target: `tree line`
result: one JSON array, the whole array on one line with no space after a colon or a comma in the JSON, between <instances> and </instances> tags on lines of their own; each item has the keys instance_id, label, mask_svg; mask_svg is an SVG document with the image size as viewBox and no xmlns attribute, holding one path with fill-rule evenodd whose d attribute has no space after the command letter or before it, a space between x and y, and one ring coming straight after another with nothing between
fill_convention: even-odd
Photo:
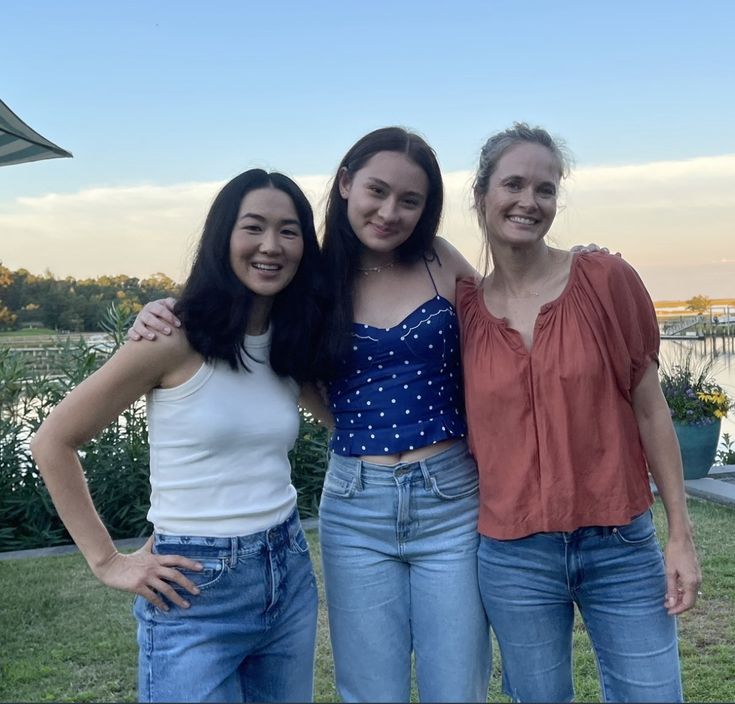
<instances>
[{"instance_id":1,"label":"tree line","mask_svg":"<svg viewBox=\"0 0 735 704\"><path fill-rule=\"evenodd\" d=\"M162 272L143 279L121 275L82 279L71 277L57 279L49 270L39 276L23 268L13 271L0 263L0 330L18 330L29 327L42 327L62 331L98 331L105 313L113 301L124 313L135 313L147 302L159 298L178 295L179 285Z\"/></svg>"}]
</instances>

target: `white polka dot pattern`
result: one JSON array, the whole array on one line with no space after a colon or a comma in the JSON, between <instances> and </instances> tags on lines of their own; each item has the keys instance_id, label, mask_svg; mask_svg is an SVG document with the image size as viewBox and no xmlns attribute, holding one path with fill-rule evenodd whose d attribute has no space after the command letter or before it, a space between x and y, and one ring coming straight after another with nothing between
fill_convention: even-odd
<instances>
[{"instance_id":1,"label":"white polka dot pattern","mask_svg":"<svg viewBox=\"0 0 735 704\"><path fill-rule=\"evenodd\" d=\"M343 376L329 384L330 403L335 419L336 428L330 446L336 453L345 455L388 454L433 444L452 437L463 437L466 433L461 386L458 325L453 305L438 295L412 312L399 324L391 328L378 328L364 324L354 324L352 353L342 366Z\"/></svg>"}]
</instances>

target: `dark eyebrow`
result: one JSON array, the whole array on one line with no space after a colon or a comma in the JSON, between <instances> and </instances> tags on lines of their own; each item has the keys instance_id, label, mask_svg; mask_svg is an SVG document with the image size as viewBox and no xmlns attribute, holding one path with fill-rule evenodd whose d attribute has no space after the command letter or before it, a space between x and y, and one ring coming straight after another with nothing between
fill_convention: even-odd
<instances>
[{"instance_id":1,"label":"dark eyebrow","mask_svg":"<svg viewBox=\"0 0 735 704\"><path fill-rule=\"evenodd\" d=\"M266 218L261 215L254 213L246 212L237 219L242 220L246 218L251 218L256 220L260 222L266 222ZM295 225L301 228L301 222L297 219L285 219L280 222L281 225Z\"/></svg>"},{"instance_id":2,"label":"dark eyebrow","mask_svg":"<svg viewBox=\"0 0 735 704\"><path fill-rule=\"evenodd\" d=\"M521 181L525 183L526 179L519 175L511 174L502 179L501 183L506 183L513 180L517 180ZM540 186L545 187L549 186L556 190L557 188L557 184L553 182L549 181L545 181L540 184Z\"/></svg>"},{"instance_id":3,"label":"dark eyebrow","mask_svg":"<svg viewBox=\"0 0 735 704\"><path fill-rule=\"evenodd\" d=\"M262 216L255 213L246 212L238 218L241 220L247 218L251 218L257 220L261 222L265 222L265 218Z\"/></svg>"},{"instance_id":4,"label":"dark eyebrow","mask_svg":"<svg viewBox=\"0 0 735 704\"><path fill-rule=\"evenodd\" d=\"M368 180L385 188L391 191L390 185L386 182L376 177L368 177ZM426 198L426 195L420 192L414 191L408 191L403 195L408 195L415 196L421 198Z\"/></svg>"}]
</instances>

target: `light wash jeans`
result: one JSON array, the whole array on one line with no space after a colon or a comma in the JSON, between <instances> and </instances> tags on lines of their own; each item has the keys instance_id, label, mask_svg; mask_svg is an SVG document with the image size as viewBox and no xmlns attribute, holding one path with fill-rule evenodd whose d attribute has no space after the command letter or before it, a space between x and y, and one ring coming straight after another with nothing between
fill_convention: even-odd
<instances>
[{"instance_id":1,"label":"light wash jeans","mask_svg":"<svg viewBox=\"0 0 735 704\"><path fill-rule=\"evenodd\" d=\"M161 554L178 554L200 561L206 568L201 572L182 571L202 589L197 597L175 587L192 604L187 610L170 603L170 612L161 612L141 597L135 599L134 612L138 622L139 666L139 696L141 702L271 702L312 701L314 652L317 611L317 591L307 545L296 510L287 521L264 532L237 538L213 538L156 534L154 552Z\"/></svg>"},{"instance_id":2,"label":"light wash jeans","mask_svg":"<svg viewBox=\"0 0 735 704\"><path fill-rule=\"evenodd\" d=\"M595 652L604 701L624 702L680 702L682 694L675 618L668 615L664 607L666 582L662 557L657 541L649 510L626 525L615 527L588 527L569 532L539 533L516 540L496 540L482 536L478 557L482 597L501 651L505 692L516 701L572 701L574 694L572 678L572 635L575 602L583 618Z\"/></svg>"},{"instance_id":3,"label":"light wash jeans","mask_svg":"<svg viewBox=\"0 0 735 704\"><path fill-rule=\"evenodd\" d=\"M325 480L320 511L320 532L325 585L338 691L343 701L405 702L409 700L413 650L420 701L465 702L486 701L490 666L489 631L478 588L477 549L478 480L476 467L463 441L423 461L386 466L368 463L353 457L332 455Z\"/></svg>"}]
</instances>

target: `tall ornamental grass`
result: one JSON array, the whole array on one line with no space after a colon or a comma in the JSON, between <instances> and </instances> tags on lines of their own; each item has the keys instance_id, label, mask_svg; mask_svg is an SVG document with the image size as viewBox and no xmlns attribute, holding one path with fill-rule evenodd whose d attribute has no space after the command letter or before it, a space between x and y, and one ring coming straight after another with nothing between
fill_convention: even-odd
<instances>
[{"instance_id":1,"label":"tall ornamental grass","mask_svg":"<svg viewBox=\"0 0 735 704\"><path fill-rule=\"evenodd\" d=\"M8 348L0 348L0 551L27 549L69 543L71 539L59 519L29 451L30 438L53 408L69 391L100 366L123 344L130 318L113 304L108 310L102 325L110 342L91 344L82 339L67 342L52 355L52 373L38 372L20 355ZM153 529L146 519L149 503L149 452L145 402L141 399L130 407L96 438L80 449L80 457L93 500L113 539L147 535ZM293 480L299 494L299 507L302 517L314 516L317 512L325 466L326 430L302 412L300 435L292 454Z\"/></svg>"}]
</instances>

